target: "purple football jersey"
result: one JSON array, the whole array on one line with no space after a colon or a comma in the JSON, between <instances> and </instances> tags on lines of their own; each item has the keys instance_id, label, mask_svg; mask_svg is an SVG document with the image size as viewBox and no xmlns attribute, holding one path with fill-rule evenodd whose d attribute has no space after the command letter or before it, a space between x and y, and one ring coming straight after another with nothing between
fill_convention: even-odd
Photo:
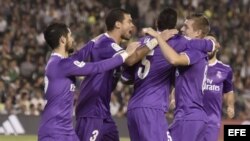
<instances>
[{"instance_id":1,"label":"purple football jersey","mask_svg":"<svg viewBox=\"0 0 250 141\"><path fill-rule=\"evenodd\" d=\"M206 116L203 105L203 92L208 62L207 53L206 51L210 51L208 50L203 51L201 50L197 50L197 48L188 47L184 52L181 53L186 54L189 60L189 65L187 66L181 66L177 67L176 71L175 86L175 96L176 104L175 115L175 119L197 120L205 120L206 122ZM212 47L213 43L212 42L200 43L197 40L197 44L193 44L193 46L196 46L202 49L202 46L208 46Z\"/></svg>"},{"instance_id":2,"label":"purple football jersey","mask_svg":"<svg viewBox=\"0 0 250 141\"><path fill-rule=\"evenodd\" d=\"M158 140L163 139L167 140L168 137L167 134L168 125L164 114L168 109L168 99L170 92L170 87L172 82L173 85L173 80L175 76L175 67L167 62L161 51L160 47L157 47L149 53L143 60L131 68L130 66L123 74L121 78L125 81L134 80L134 91L128 105L128 124L130 135L132 141L141 140ZM190 40L182 36L177 35L169 40L168 43L178 53L191 50L204 54L212 50L213 45L211 41L205 40ZM140 40L142 44L147 43L150 39L149 37L145 37ZM155 131L154 136L148 133L148 131ZM151 115L150 111L153 112L155 113ZM161 115L161 117L158 116Z\"/></svg>"},{"instance_id":3,"label":"purple football jersey","mask_svg":"<svg viewBox=\"0 0 250 141\"><path fill-rule=\"evenodd\" d=\"M158 109L162 110L166 112L168 108L168 99L170 91L170 84L172 80L173 82L175 69L171 64L167 62L161 51L160 47L158 46L144 57L141 62L138 63L134 66L123 73L122 77L125 81L132 78L134 81L134 91L128 105L128 110L136 108L143 107ZM188 41L182 36L176 36L167 42L178 52L183 52L186 47L182 45ZM147 36L140 39L141 44L147 43L151 38Z\"/></svg>"},{"instance_id":4,"label":"purple football jersey","mask_svg":"<svg viewBox=\"0 0 250 141\"><path fill-rule=\"evenodd\" d=\"M79 97L77 102L76 113L76 117L92 117L105 118L109 116L111 116L109 109L110 109L109 103L110 103L111 94L114 89L116 86L119 76L119 71L120 66L115 69L94 75L90 75L86 77L85 78L81 85L81 89ZM106 59L116 55L118 53L124 50L117 44L115 42L107 33L105 33L96 41L94 46L92 49L90 57L90 62L94 62Z\"/></svg>"},{"instance_id":5,"label":"purple football jersey","mask_svg":"<svg viewBox=\"0 0 250 141\"><path fill-rule=\"evenodd\" d=\"M232 70L230 66L224 64L220 61L217 60L214 64L209 64L206 83L204 91L204 104L205 110L208 116L208 123L211 124L215 125L218 127L220 127L223 98L223 94L228 92L233 91L232 76Z\"/></svg>"},{"instance_id":6,"label":"purple football jersey","mask_svg":"<svg viewBox=\"0 0 250 141\"><path fill-rule=\"evenodd\" d=\"M67 134L67 135L75 133L73 129L72 123L73 105L73 94L75 87L74 83L75 81L75 76L80 76L93 74L94 75L108 70L116 67L120 65L124 62L124 59L119 55L109 59L93 63L86 63L82 61L78 61L74 55L68 58L64 58L59 54L53 52L46 66L45 71L45 96L47 103L43 112L41 116L41 120L38 134L43 136L47 134ZM80 50L83 59L89 55L85 54L85 50Z\"/></svg>"},{"instance_id":7,"label":"purple football jersey","mask_svg":"<svg viewBox=\"0 0 250 141\"><path fill-rule=\"evenodd\" d=\"M166 112L168 109L168 99L170 91L170 86L171 82L174 78L175 74L175 68L171 64L167 62L161 51L160 47L158 46L147 55L142 61L131 68L124 72L122 76L123 80L128 80L133 79L134 83L134 91L128 105L128 110L135 108L141 107L145 107L158 109L162 110ZM177 35L168 41L169 45L178 53L182 52L185 50L191 50L199 53L203 55L202 57L206 57L205 53L212 50L213 44L210 40L198 39L190 40L183 36ZM151 38L147 36L140 39L141 44L146 44Z\"/></svg>"}]
</instances>

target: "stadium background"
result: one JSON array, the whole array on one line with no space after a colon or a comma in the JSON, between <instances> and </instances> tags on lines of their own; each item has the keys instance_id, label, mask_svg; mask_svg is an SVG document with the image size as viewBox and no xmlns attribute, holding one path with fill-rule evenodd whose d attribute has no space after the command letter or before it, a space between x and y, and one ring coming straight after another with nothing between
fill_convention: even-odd
<instances>
[{"instance_id":1,"label":"stadium background","mask_svg":"<svg viewBox=\"0 0 250 141\"><path fill-rule=\"evenodd\" d=\"M75 38L75 44L78 49L86 42L90 39L105 31L105 25L104 21L105 15L110 8L119 7L124 8L130 11L137 27L135 30L135 35L132 40L136 40L141 35L140 31L142 27L153 26L157 14L166 6L175 8L178 12L178 27L180 27L187 15L195 11L204 13L209 18L213 32L218 38L222 46L219 57L223 62L231 65L234 72L234 84L236 99L235 107L236 113L234 120L228 120L223 116L223 122L245 121L250 120L250 25L250 4L249 0L219 0L215 1L197 0L99 0L4 0L0 0L0 75L0 118L13 114L19 116L30 116L39 118L40 113L43 109L45 102L43 98L43 74L49 50L44 41L42 32L48 24L55 21L64 22L69 25ZM115 90L112 95L112 99L110 104L112 115L116 118L125 120L127 104L133 90L132 86L124 86L119 82ZM18 140L22 141L22 136L4 136L0 132L0 141ZM172 111L166 117L171 121L173 116ZM36 136L32 136L30 140L36 140ZM74 98L77 99L77 91ZM223 111L223 115L225 115L225 111ZM2 127L2 121L0 127Z\"/></svg>"}]
</instances>

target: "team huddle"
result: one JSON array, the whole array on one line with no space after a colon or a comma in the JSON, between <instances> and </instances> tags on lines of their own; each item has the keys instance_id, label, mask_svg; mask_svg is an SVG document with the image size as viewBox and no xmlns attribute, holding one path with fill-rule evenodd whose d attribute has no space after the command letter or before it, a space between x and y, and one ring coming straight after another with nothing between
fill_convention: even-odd
<instances>
[{"instance_id":1,"label":"team huddle","mask_svg":"<svg viewBox=\"0 0 250 141\"><path fill-rule=\"evenodd\" d=\"M110 113L110 105L111 94L120 78L124 84L130 85L134 85L134 90L128 104L127 115L127 119L130 141L218 141L221 119L222 103L224 99L227 106L227 114L231 119L234 115L234 97L232 81L232 68L216 59L216 55L220 47L215 37L209 34L210 30L210 24L206 17L201 14L194 14L187 17L181 29L181 34L175 29L177 21L177 12L171 8L166 8L158 15L156 24L157 30L150 28L143 28L145 36L134 42L129 43L126 48L120 46L122 40L128 40L132 37L132 33L134 26L133 21L129 12L123 9L112 9L107 15L105 21L107 31L88 42L78 51L71 54L73 48L73 38L70 30L64 23L54 23L48 26L44 32L44 36L47 43L52 49L52 53L47 63L45 70L45 96L47 103L42 114L38 134L38 141L119 141L119 133ZM86 76L81 84L79 97L77 100L75 113L77 118L72 119L76 76ZM169 125L166 117L170 104L174 104L174 121ZM73 124L74 119L76 124L74 129Z\"/></svg>"}]
</instances>

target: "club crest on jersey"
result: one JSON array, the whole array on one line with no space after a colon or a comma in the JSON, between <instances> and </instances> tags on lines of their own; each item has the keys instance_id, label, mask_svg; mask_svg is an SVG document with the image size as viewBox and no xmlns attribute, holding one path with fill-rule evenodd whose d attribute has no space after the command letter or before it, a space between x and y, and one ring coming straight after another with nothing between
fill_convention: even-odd
<instances>
[{"instance_id":1,"label":"club crest on jersey","mask_svg":"<svg viewBox=\"0 0 250 141\"><path fill-rule=\"evenodd\" d=\"M82 61L81 62L77 61L72 62L77 66L81 68L84 66L85 66L86 63Z\"/></svg>"},{"instance_id":2,"label":"club crest on jersey","mask_svg":"<svg viewBox=\"0 0 250 141\"><path fill-rule=\"evenodd\" d=\"M218 78L222 78L222 72L221 71L217 71L216 77L217 76Z\"/></svg>"}]
</instances>

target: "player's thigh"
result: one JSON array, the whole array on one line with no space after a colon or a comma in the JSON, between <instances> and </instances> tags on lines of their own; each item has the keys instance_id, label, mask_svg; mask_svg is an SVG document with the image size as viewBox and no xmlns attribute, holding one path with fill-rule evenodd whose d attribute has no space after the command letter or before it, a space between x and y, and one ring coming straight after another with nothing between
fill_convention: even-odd
<instances>
[{"instance_id":1,"label":"player's thigh","mask_svg":"<svg viewBox=\"0 0 250 141\"><path fill-rule=\"evenodd\" d=\"M208 125L207 127L206 125L205 132L205 141L218 141L219 136L219 132L220 128L216 126L212 126Z\"/></svg>"},{"instance_id":2,"label":"player's thigh","mask_svg":"<svg viewBox=\"0 0 250 141\"><path fill-rule=\"evenodd\" d=\"M161 141L166 141L168 137L167 136L168 125L167 122L164 112L160 110L148 108L135 108L137 109L129 110L127 114L128 120L128 125L131 141L150 141L154 140Z\"/></svg>"},{"instance_id":3,"label":"player's thigh","mask_svg":"<svg viewBox=\"0 0 250 141\"><path fill-rule=\"evenodd\" d=\"M113 117L109 117L105 119L104 120L104 121L101 133L101 141L119 141L119 133L117 129L117 127L113 119L111 118Z\"/></svg>"},{"instance_id":4,"label":"player's thigh","mask_svg":"<svg viewBox=\"0 0 250 141\"><path fill-rule=\"evenodd\" d=\"M171 137L172 137L173 141L181 141L185 140L192 141L204 140L204 136L206 124L204 121L199 121L181 120L175 120L172 124L169 129Z\"/></svg>"},{"instance_id":5,"label":"player's thigh","mask_svg":"<svg viewBox=\"0 0 250 141\"><path fill-rule=\"evenodd\" d=\"M81 118L77 118L76 123L76 128L75 126L76 133L80 140L81 141L98 141L100 138L100 134L103 124L103 119L99 118L89 118L83 117Z\"/></svg>"}]
</instances>

